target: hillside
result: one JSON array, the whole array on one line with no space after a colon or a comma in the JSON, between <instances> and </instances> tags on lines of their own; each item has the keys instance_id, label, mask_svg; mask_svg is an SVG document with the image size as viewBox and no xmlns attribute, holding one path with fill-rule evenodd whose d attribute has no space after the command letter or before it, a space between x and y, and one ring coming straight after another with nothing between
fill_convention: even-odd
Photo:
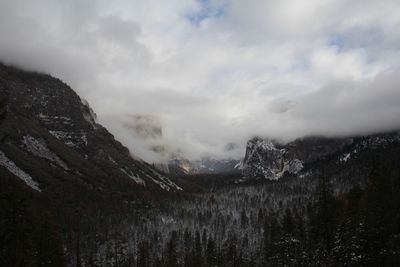
<instances>
[{"instance_id":1,"label":"hillside","mask_svg":"<svg viewBox=\"0 0 400 267\"><path fill-rule=\"evenodd\" d=\"M148 191L161 190L170 191L181 190L178 186L148 164L131 156L129 151L110 134L106 129L96 122L96 116L87 102L79 97L68 85L57 79L44 74L24 72L13 68L0 65L0 92L4 99L7 109L1 128L2 144L2 166L9 170L12 168L23 171L33 179L44 194L59 190L54 187L67 188L71 186L70 181L92 190L122 192L132 188L138 191ZM9 163L5 163L7 158Z\"/></svg>"}]
</instances>

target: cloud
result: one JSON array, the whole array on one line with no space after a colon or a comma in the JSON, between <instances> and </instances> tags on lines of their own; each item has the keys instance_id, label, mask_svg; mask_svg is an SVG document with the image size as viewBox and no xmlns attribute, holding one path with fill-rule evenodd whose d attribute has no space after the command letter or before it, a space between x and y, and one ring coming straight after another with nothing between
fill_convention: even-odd
<instances>
[{"instance_id":1,"label":"cloud","mask_svg":"<svg viewBox=\"0 0 400 267\"><path fill-rule=\"evenodd\" d=\"M47 72L64 80L89 102L98 115L101 122L136 155L148 161L164 161L170 152L181 151L192 160L207 154L216 157L239 157L243 155L246 140L253 135L269 136L287 141L304 135L319 134L331 136L370 133L400 128L400 110L396 107L400 99L399 81L400 63L400 6L396 0L375 1L371 0L276 0L180 0L160 1L118 0L114 1L96 0L65 0L11 1L0 0L0 60L31 70ZM162 137L144 138L133 129L147 130L162 128Z\"/></svg>"}]
</instances>

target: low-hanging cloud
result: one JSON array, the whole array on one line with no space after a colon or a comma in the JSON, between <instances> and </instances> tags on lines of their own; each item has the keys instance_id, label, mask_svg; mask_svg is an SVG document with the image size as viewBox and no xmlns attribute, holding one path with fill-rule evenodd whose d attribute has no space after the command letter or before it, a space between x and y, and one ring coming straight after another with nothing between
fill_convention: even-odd
<instances>
[{"instance_id":1,"label":"low-hanging cloud","mask_svg":"<svg viewBox=\"0 0 400 267\"><path fill-rule=\"evenodd\" d=\"M146 1L64 0L12 1L0 0L0 61L32 70L47 72L64 80L89 102L98 115L100 121L136 155L148 161L165 161L171 153L179 151L192 160L208 154L219 158L243 156L245 141L252 136L260 135L288 141L306 135L342 136L400 129L400 31L400 4L395 0L374 1L370 0L294 0L267 1L263 0L196 0Z\"/></svg>"}]
</instances>

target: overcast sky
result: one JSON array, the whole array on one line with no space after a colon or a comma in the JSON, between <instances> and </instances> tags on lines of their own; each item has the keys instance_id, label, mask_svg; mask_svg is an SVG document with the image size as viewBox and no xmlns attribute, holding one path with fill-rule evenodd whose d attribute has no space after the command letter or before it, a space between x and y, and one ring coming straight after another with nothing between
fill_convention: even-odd
<instances>
[{"instance_id":1,"label":"overcast sky","mask_svg":"<svg viewBox=\"0 0 400 267\"><path fill-rule=\"evenodd\" d=\"M179 150L192 159L208 154L218 157L239 157L243 155L245 142L250 136L261 135L286 141L306 135L315 134L331 136L369 133L400 128L400 2L396 0L204 0L63 0L0 0L0 60L33 70L43 71L60 78L70 85L89 102L103 124L136 155L150 161L158 161L170 153ZM163 137L152 135L146 137L134 131L146 125L162 127ZM161 156L150 149L161 151L163 146L164 152Z\"/></svg>"}]
</instances>

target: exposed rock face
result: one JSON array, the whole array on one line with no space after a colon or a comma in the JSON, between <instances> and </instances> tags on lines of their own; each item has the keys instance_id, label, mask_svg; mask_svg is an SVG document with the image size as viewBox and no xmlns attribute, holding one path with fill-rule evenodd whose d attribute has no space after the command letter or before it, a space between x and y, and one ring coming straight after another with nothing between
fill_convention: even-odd
<instances>
[{"instance_id":1,"label":"exposed rock face","mask_svg":"<svg viewBox=\"0 0 400 267\"><path fill-rule=\"evenodd\" d=\"M171 154L170 159L167 164L169 172L173 175L183 175L192 174L193 172L193 167L190 161L181 154L183 153L175 153Z\"/></svg>"},{"instance_id":2,"label":"exposed rock face","mask_svg":"<svg viewBox=\"0 0 400 267\"><path fill-rule=\"evenodd\" d=\"M400 142L400 134L397 132L357 137L343 138L305 137L283 145L272 140L256 137L248 141L245 156L241 166L243 176L249 179L256 178L264 178L270 180L276 180L282 177L285 173L303 176L302 172L305 166L327 159L332 164L341 163L345 163L352 158L357 157L357 154L366 149L374 149L396 143Z\"/></svg>"},{"instance_id":3,"label":"exposed rock face","mask_svg":"<svg viewBox=\"0 0 400 267\"><path fill-rule=\"evenodd\" d=\"M6 156L0 149L0 166L4 168L14 175L20 179L25 182L25 184L34 190L41 192L41 190L39 187L38 183L28 174L19 168L13 161L6 157Z\"/></svg>"},{"instance_id":4,"label":"exposed rock face","mask_svg":"<svg viewBox=\"0 0 400 267\"><path fill-rule=\"evenodd\" d=\"M86 101L82 99L67 85L61 81L48 75L26 72L0 64L0 96L7 96L7 114L0 131L0 136L7 136L1 148L5 155L13 160L17 161L24 157L30 162L46 162L53 168L58 168L70 177L75 177L95 187L112 189L113 183L129 184L124 190L130 186L143 188L143 190L157 189L171 191L182 189L149 164L133 158L126 147L119 142L102 126L96 122L96 116ZM36 170L26 166L24 171L34 178L41 185L41 177L35 177ZM42 178L43 182L50 184L55 181L46 181ZM20 154L19 158L11 158L13 155ZM42 169L41 173L47 171ZM46 190L45 185L42 190Z\"/></svg>"},{"instance_id":5,"label":"exposed rock face","mask_svg":"<svg viewBox=\"0 0 400 267\"><path fill-rule=\"evenodd\" d=\"M29 152L38 157L40 157L52 162L58 165L64 169L69 171L69 169L63 161L47 147L45 140L41 139L36 139L29 135L27 135L23 137L22 144L23 149L24 149Z\"/></svg>"},{"instance_id":6,"label":"exposed rock face","mask_svg":"<svg viewBox=\"0 0 400 267\"><path fill-rule=\"evenodd\" d=\"M248 141L246 149L246 154L242 166L243 175L248 178L263 178L271 180L276 180L282 177L285 173L294 174L299 174L303 168L305 164L322 158L338 151L354 141L350 138L338 139L334 139L315 137L310 137L296 140L284 145L278 143L272 140L256 137Z\"/></svg>"},{"instance_id":7,"label":"exposed rock face","mask_svg":"<svg viewBox=\"0 0 400 267\"><path fill-rule=\"evenodd\" d=\"M244 176L252 178L265 178L271 180L277 180L286 172L297 174L303 167L303 163L301 160L294 157L288 157L286 148L278 148L272 140L265 139L258 137L256 137L248 141L246 149L246 153L242 167Z\"/></svg>"}]
</instances>

